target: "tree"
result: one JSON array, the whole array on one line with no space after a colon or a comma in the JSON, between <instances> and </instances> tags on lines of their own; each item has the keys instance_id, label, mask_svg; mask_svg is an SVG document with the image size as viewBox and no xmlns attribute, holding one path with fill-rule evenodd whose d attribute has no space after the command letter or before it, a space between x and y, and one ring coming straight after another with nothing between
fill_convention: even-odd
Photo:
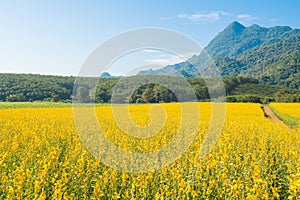
<instances>
[{"instance_id":1,"label":"tree","mask_svg":"<svg viewBox=\"0 0 300 200\"><path fill-rule=\"evenodd\" d=\"M60 99L59 95L55 94L54 94L51 99L53 102L58 102Z\"/></svg>"},{"instance_id":2,"label":"tree","mask_svg":"<svg viewBox=\"0 0 300 200\"><path fill-rule=\"evenodd\" d=\"M141 97L144 103L149 103L151 98L151 93L152 93L151 89L147 88L148 89L144 89L146 90L142 93L142 97Z\"/></svg>"},{"instance_id":3,"label":"tree","mask_svg":"<svg viewBox=\"0 0 300 200\"><path fill-rule=\"evenodd\" d=\"M27 101L26 97L22 94L18 94L16 95L10 95L6 97L6 101L11 102L23 102Z\"/></svg>"},{"instance_id":4,"label":"tree","mask_svg":"<svg viewBox=\"0 0 300 200\"><path fill-rule=\"evenodd\" d=\"M82 103L86 103L89 102L89 92L87 88L85 87L78 87L77 92L77 98L78 102Z\"/></svg>"},{"instance_id":5,"label":"tree","mask_svg":"<svg viewBox=\"0 0 300 200\"><path fill-rule=\"evenodd\" d=\"M294 97L295 96L294 92L291 91L286 89L281 89L275 94L275 98L277 102L293 102L295 100Z\"/></svg>"}]
</instances>

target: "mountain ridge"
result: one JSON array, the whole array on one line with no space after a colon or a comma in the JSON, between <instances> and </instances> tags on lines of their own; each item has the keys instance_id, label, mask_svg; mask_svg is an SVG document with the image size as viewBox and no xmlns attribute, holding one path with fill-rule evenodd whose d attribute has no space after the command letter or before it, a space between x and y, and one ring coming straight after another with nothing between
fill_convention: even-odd
<instances>
[{"instance_id":1,"label":"mountain ridge","mask_svg":"<svg viewBox=\"0 0 300 200\"><path fill-rule=\"evenodd\" d=\"M206 55L207 53L211 58L220 71L221 76L251 76L259 79L262 83L271 84L278 84L281 86L298 89L300 84L299 81L295 80L294 76L291 74L286 78L292 78L293 85L279 79L286 76L277 75L272 68L278 68L278 65L281 65L281 72L287 70L290 66L282 66L282 60L286 59L293 54L300 57L300 55L294 52L300 51L300 29L293 29L288 26L276 26L268 28L260 26L256 24L246 27L236 21L235 21L230 24L213 39L204 49L204 51L197 55L193 62L189 60L173 65L169 65L159 70L143 71L137 75L147 75L151 74L160 75L170 75L170 71L176 71L185 77L199 77L199 69L203 69L204 76L213 72L213 63L204 63ZM267 76L274 81L270 82L262 81L267 79L264 77ZM298 67L298 58L295 64ZM297 73L300 69L296 67ZM270 71L275 74L270 75Z\"/></svg>"}]
</instances>

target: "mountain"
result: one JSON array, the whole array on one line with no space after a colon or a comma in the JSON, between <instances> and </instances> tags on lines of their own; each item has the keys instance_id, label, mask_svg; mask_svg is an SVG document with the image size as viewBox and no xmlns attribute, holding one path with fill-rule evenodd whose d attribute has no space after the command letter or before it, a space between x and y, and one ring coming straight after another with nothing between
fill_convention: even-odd
<instances>
[{"instance_id":1,"label":"mountain","mask_svg":"<svg viewBox=\"0 0 300 200\"><path fill-rule=\"evenodd\" d=\"M299 89L300 87L300 83L299 79L300 75L300 51L295 51L288 56L282 59L273 66L263 73L262 80L263 83L265 83L273 85L282 85L287 87Z\"/></svg>"},{"instance_id":2,"label":"mountain","mask_svg":"<svg viewBox=\"0 0 300 200\"><path fill-rule=\"evenodd\" d=\"M300 81L297 77L300 72L300 29L293 29L287 26L277 26L269 28L262 27L256 24L246 27L238 22L234 22L230 24L211 41L201 54L193 57L185 62L167 66L159 70L144 71L139 73L144 75L148 74L165 75L169 74L174 75L176 71L185 77L198 77L200 72L202 76L209 76L215 71L212 64L218 67L221 76L251 76L259 79L260 82L272 85L278 85L291 88L300 89ZM213 61L207 62L208 55Z\"/></svg>"},{"instance_id":3,"label":"mountain","mask_svg":"<svg viewBox=\"0 0 300 200\"><path fill-rule=\"evenodd\" d=\"M101 78L119 78L123 76L114 76L107 72L103 72L100 77Z\"/></svg>"},{"instance_id":4,"label":"mountain","mask_svg":"<svg viewBox=\"0 0 300 200\"><path fill-rule=\"evenodd\" d=\"M213 39L205 49L209 55L213 58L220 57L218 56L225 57L235 57L241 55L249 50L262 45L263 44L272 41L272 43L281 38L288 32L292 30L290 27L284 26L280 26L269 28L265 28L255 24L249 27L245 27L238 22L234 22L229 25L220 33Z\"/></svg>"}]
</instances>

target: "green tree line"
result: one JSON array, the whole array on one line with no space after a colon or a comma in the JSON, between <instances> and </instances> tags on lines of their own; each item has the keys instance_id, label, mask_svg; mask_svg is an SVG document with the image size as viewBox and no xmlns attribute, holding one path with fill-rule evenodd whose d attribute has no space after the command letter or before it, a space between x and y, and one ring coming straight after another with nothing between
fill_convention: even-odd
<instances>
[{"instance_id":1,"label":"green tree line","mask_svg":"<svg viewBox=\"0 0 300 200\"><path fill-rule=\"evenodd\" d=\"M123 78L83 78L75 84L76 77L74 77L27 74L0 74L0 80L1 84L0 91L0 101L18 102L35 101L71 102L73 100L80 102L111 103L112 101L116 103L156 103L165 102L194 101L193 94L197 101L210 101L210 96L208 88L204 79L198 78L194 78L180 79L179 77L161 76L135 76ZM300 102L300 95L299 90L287 89L276 86L272 86L265 84L260 84L258 80L254 78L244 77L223 77L224 86L226 91L227 101L234 102L269 102L273 101L296 102ZM184 82L185 80L192 90L188 90ZM225 100L224 96L218 97Z\"/></svg>"}]
</instances>

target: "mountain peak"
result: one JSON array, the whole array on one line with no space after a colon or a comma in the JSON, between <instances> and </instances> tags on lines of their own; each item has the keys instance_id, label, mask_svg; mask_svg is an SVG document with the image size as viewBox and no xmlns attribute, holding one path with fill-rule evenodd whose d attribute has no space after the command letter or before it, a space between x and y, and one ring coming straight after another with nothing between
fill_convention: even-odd
<instances>
[{"instance_id":1,"label":"mountain peak","mask_svg":"<svg viewBox=\"0 0 300 200\"><path fill-rule=\"evenodd\" d=\"M111 76L111 74L107 72L103 72L100 77L103 78L110 78Z\"/></svg>"},{"instance_id":2,"label":"mountain peak","mask_svg":"<svg viewBox=\"0 0 300 200\"><path fill-rule=\"evenodd\" d=\"M227 26L224 30L224 32L227 32L231 34L234 33L238 34L242 33L245 28L245 26L244 26L238 22L236 21L233 22Z\"/></svg>"},{"instance_id":3,"label":"mountain peak","mask_svg":"<svg viewBox=\"0 0 300 200\"><path fill-rule=\"evenodd\" d=\"M107 72L103 72L100 77L101 78L119 78L123 76L117 76L111 75L111 74Z\"/></svg>"},{"instance_id":4,"label":"mountain peak","mask_svg":"<svg viewBox=\"0 0 300 200\"><path fill-rule=\"evenodd\" d=\"M262 27L256 24L251 25L249 28L254 28L255 29L262 28Z\"/></svg>"},{"instance_id":5,"label":"mountain peak","mask_svg":"<svg viewBox=\"0 0 300 200\"><path fill-rule=\"evenodd\" d=\"M237 21L233 21L232 23L227 26L240 26L245 28L242 24Z\"/></svg>"}]
</instances>

